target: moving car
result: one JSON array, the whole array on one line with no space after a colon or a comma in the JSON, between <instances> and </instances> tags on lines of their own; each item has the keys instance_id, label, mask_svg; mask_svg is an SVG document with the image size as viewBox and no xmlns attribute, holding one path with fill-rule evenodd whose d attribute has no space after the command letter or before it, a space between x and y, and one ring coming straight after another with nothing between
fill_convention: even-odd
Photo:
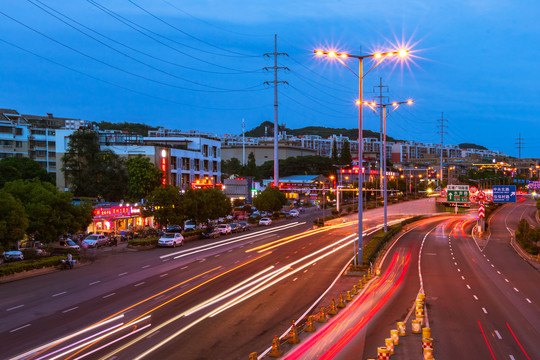
<instances>
[{"instance_id":1,"label":"moving car","mask_svg":"<svg viewBox=\"0 0 540 360\"><path fill-rule=\"evenodd\" d=\"M233 233L240 232L244 231L243 227L238 223L231 223L229 224Z\"/></svg>"},{"instance_id":2,"label":"moving car","mask_svg":"<svg viewBox=\"0 0 540 360\"><path fill-rule=\"evenodd\" d=\"M92 248L98 248L98 247L106 245L108 241L108 239L105 235L97 234L92 234L94 235L90 235L83 240L82 245L83 247Z\"/></svg>"},{"instance_id":3,"label":"moving car","mask_svg":"<svg viewBox=\"0 0 540 360\"><path fill-rule=\"evenodd\" d=\"M292 210L289 212L289 216L292 217L298 217L299 215L299 211L297 210Z\"/></svg>"},{"instance_id":4,"label":"moving car","mask_svg":"<svg viewBox=\"0 0 540 360\"><path fill-rule=\"evenodd\" d=\"M265 217L260 219L258 224L261 225L265 225L267 226L271 224L272 222L273 221L269 218Z\"/></svg>"},{"instance_id":5,"label":"moving car","mask_svg":"<svg viewBox=\"0 0 540 360\"><path fill-rule=\"evenodd\" d=\"M201 233L201 237L206 238L215 238L220 236L221 234L221 233L217 228L213 227L208 227Z\"/></svg>"},{"instance_id":6,"label":"moving car","mask_svg":"<svg viewBox=\"0 0 540 360\"><path fill-rule=\"evenodd\" d=\"M232 229L230 225L228 224L220 224L219 226L218 224L218 229L221 233L222 234L230 234L232 233Z\"/></svg>"},{"instance_id":7,"label":"moving car","mask_svg":"<svg viewBox=\"0 0 540 360\"><path fill-rule=\"evenodd\" d=\"M169 246L176 247L177 245L182 246L184 242L184 237L179 233L165 233L158 241L158 246Z\"/></svg>"}]
</instances>

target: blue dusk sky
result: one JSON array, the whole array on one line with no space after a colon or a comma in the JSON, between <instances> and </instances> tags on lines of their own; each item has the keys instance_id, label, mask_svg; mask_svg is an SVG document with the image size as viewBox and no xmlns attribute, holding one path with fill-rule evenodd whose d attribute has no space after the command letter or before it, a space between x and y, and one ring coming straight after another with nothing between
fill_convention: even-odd
<instances>
[{"instance_id":1,"label":"blue dusk sky","mask_svg":"<svg viewBox=\"0 0 540 360\"><path fill-rule=\"evenodd\" d=\"M405 1L401 0L364 1L340 0L331 1L183 0L2 0L0 4L0 108L12 108L26 114L47 114L97 121L137 122L184 130L198 130L221 134L241 134L244 117L247 131L274 117L274 90L263 82L274 80L273 73L261 69L274 66L273 59L262 55L274 51L274 34L277 34L278 51L289 54L278 58L278 66L290 69L280 70L278 80L289 83L279 85L279 123L293 129L308 126L357 128L358 62L352 58L343 60L353 71L337 61L314 55L314 48L361 54L407 47L412 52L406 61L386 60L364 77L364 99L373 100L375 86L382 80L388 102L414 99L414 105L400 107L388 117L387 134L395 138L430 143L440 143L437 125L442 113L448 119L444 144L474 143L518 157L517 136L523 137L522 157L540 157L539 95L540 67L540 2L533 0L516 1L504 0ZM364 129L379 131L379 117L366 107ZM365 60L365 72L374 65L373 60Z\"/></svg>"}]
</instances>

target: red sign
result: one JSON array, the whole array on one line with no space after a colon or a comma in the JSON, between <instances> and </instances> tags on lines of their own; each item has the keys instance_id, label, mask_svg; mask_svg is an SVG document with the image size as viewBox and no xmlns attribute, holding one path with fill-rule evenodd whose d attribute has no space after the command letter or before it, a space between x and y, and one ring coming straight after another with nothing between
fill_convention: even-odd
<instances>
[{"instance_id":1,"label":"red sign","mask_svg":"<svg viewBox=\"0 0 540 360\"><path fill-rule=\"evenodd\" d=\"M479 200L481 200L485 199L485 193L483 191L479 191L481 192L478 192L477 196Z\"/></svg>"},{"instance_id":2,"label":"red sign","mask_svg":"<svg viewBox=\"0 0 540 360\"><path fill-rule=\"evenodd\" d=\"M486 201L488 202L492 202L493 200L493 196L488 194L487 196L486 194Z\"/></svg>"},{"instance_id":3,"label":"red sign","mask_svg":"<svg viewBox=\"0 0 540 360\"><path fill-rule=\"evenodd\" d=\"M93 211L94 217L104 218L113 217L131 216L132 210L132 208L128 206L113 206L115 207L105 208L98 208Z\"/></svg>"},{"instance_id":4,"label":"red sign","mask_svg":"<svg viewBox=\"0 0 540 360\"><path fill-rule=\"evenodd\" d=\"M162 157L161 160L161 169L163 173L162 180L162 185L166 185L167 183L167 159L166 157Z\"/></svg>"},{"instance_id":5,"label":"red sign","mask_svg":"<svg viewBox=\"0 0 540 360\"><path fill-rule=\"evenodd\" d=\"M474 186L470 187L469 191L471 192L469 193L475 193L479 190L475 187Z\"/></svg>"},{"instance_id":6,"label":"red sign","mask_svg":"<svg viewBox=\"0 0 540 360\"><path fill-rule=\"evenodd\" d=\"M440 196L442 197L446 197L446 195L447 195L445 190L441 190L440 192Z\"/></svg>"},{"instance_id":7,"label":"red sign","mask_svg":"<svg viewBox=\"0 0 540 360\"><path fill-rule=\"evenodd\" d=\"M480 218L484 218L485 216L485 209L483 205L479 205L478 212L478 217Z\"/></svg>"},{"instance_id":8,"label":"red sign","mask_svg":"<svg viewBox=\"0 0 540 360\"><path fill-rule=\"evenodd\" d=\"M476 196L471 194L470 197L470 201L472 202L476 202L477 198Z\"/></svg>"}]
</instances>

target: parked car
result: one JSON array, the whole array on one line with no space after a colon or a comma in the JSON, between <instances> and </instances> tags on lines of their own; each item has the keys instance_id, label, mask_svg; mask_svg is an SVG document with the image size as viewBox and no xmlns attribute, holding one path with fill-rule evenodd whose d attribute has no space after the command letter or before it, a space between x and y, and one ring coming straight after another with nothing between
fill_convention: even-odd
<instances>
[{"instance_id":1,"label":"parked car","mask_svg":"<svg viewBox=\"0 0 540 360\"><path fill-rule=\"evenodd\" d=\"M62 239L59 241L52 244L52 247L54 250L59 249L76 249L77 251L80 250L80 246L75 243L74 241L68 238L69 239Z\"/></svg>"},{"instance_id":2,"label":"parked car","mask_svg":"<svg viewBox=\"0 0 540 360\"><path fill-rule=\"evenodd\" d=\"M218 224L218 229L221 233L222 234L230 234L232 233L232 229L230 225L228 224L220 224L219 226Z\"/></svg>"},{"instance_id":3,"label":"parked car","mask_svg":"<svg viewBox=\"0 0 540 360\"><path fill-rule=\"evenodd\" d=\"M166 232L169 233L178 233L182 232L182 227L178 225L168 225L166 229Z\"/></svg>"},{"instance_id":4,"label":"parked car","mask_svg":"<svg viewBox=\"0 0 540 360\"><path fill-rule=\"evenodd\" d=\"M24 257L22 252L17 250L13 250L15 251L8 251L3 253L3 256L6 262L9 261L16 261L23 260Z\"/></svg>"},{"instance_id":5,"label":"parked car","mask_svg":"<svg viewBox=\"0 0 540 360\"><path fill-rule=\"evenodd\" d=\"M82 245L83 247L92 248L98 248L98 247L106 245L108 243L108 239L105 235L97 234L92 234L94 235L90 235L83 240Z\"/></svg>"},{"instance_id":6,"label":"parked car","mask_svg":"<svg viewBox=\"0 0 540 360\"><path fill-rule=\"evenodd\" d=\"M233 233L240 232L244 231L243 227L238 223L231 223L229 224Z\"/></svg>"},{"instance_id":7,"label":"parked car","mask_svg":"<svg viewBox=\"0 0 540 360\"><path fill-rule=\"evenodd\" d=\"M238 223L241 228L242 228L242 231L246 231L250 229L250 226L248 222L245 222L243 221Z\"/></svg>"},{"instance_id":8,"label":"parked car","mask_svg":"<svg viewBox=\"0 0 540 360\"><path fill-rule=\"evenodd\" d=\"M206 238L215 238L220 236L221 234L221 232L215 227L208 227L201 233L201 237Z\"/></svg>"},{"instance_id":9,"label":"parked car","mask_svg":"<svg viewBox=\"0 0 540 360\"><path fill-rule=\"evenodd\" d=\"M184 242L184 237L179 233L165 233L158 241L158 246L169 246L176 247L177 245L182 246Z\"/></svg>"},{"instance_id":10,"label":"parked car","mask_svg":"<svg viewBox=\"0 0 540 360\"><path fill-rule=\"evenodd\" d=\"M196 227L196 222L192 220L186 220L184 226L184 231L191 231L196 230L197 226Z\"/></svg>"},{"instance_id":11,"label":"parked car","mask_svg":"<svg viewBox=\"0 0 540 360\"><path fill-rule=\"evenodd\" d=\"M271 224L272 222L273 221L269 218L265 217L260 219L258 224L261 225L265 225L267 226Z\"/></svg>"}]
</instances>

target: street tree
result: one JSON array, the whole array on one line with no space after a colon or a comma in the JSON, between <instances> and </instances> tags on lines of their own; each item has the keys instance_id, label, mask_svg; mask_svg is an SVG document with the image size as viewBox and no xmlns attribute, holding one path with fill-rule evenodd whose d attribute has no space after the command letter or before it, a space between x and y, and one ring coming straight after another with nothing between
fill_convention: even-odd
<instances>
[{"instance_id":1,"label":"street tree","mask_svg":"<svg viewBox=\"0 0 540 360\"><path fill-rule=\"evenodd\" d=\"M120 157L109 150L101 150L98 140L98 135L96 131L84 129L75 132L69 136L68 145L68 150L62 158L62 171L64 172L67 186L72 190L75 196L102 197L110 201L117 201L123 198L127 192L127 174L125 163Z\"/></svg>"},{"instance_id":2,"label":"street tree","mask_svg":"<svg viewBox=\"0 0 540 360\"><path fill-rule=\"evenodd\" d=\"M234 157L228 160L222 161L222 166L221 166L223 175L224 174L231 175L237 175L242 173L242 165L239 159Z\"/></svg>"},{"instance_id":3,"label":"street tree","mask_svg":"<svg viewBox=\"0 0 540 360\"><path fill-rule=\"evenodd\" d=\"M26 157L12 157L10 158L5 158L0 160L0 189L7 182L20 179L29 180L37 178L41 181L46 181L55 184L55 179L43 168L36 161Z\"/></svg>"},{"instance_id":4,"label":"street tree","mask_svg":"<svg viewBox=\"0 0 540 360\"><path fill-rule=\"evenodd\" d=\"M185 214L187 218L200 222L206 223L209 220L213 220L230 214L231 210L231 202L221 190L217 189L188 189L184 196L184 204Z\"/></svg>"},{"instance_id":5,"label":"street tree","mask_svg":"<svg viewBox=\"0 0 540 360\"><path fill-rule=\"evenodd\" d=\"M133 201L138 201L147 197L148 194L161 184L161 178L162 174L160 170L155 168L148 158L140 154L135 157L129 159L127 162L128 184L129 188L129 198Z\"/></svg>"},{"instance_id":6,"label":"street tree","mask_svg":"<svg viewBox=\"0 0 540 360\"><path fill-rule=\"evenodd\" d=\"M243 167L242 175L247 176L252 176L256 177L258 174L255 156L253 152L250 152L248 156L247 164Z\"/></svg>"},{"instance_id":7,"label":"street tree","mask_svg":"<svg viewBox=\"0 0 540 360\"><path fill-rule=\"evenodd\" d=\"M275 188L271 187L267 187L266 189L259 194L253 199L253 203L255 207L259 210L271 212L281 210L284 205L287 204L287 200L285 196L282 192Z\"/></svg>"},{"instance_id":8,"label":"street tree","mask_svg":"<svg viewBox=\"0 0 540 360\"><path fill-rule=\"evenodd\" d=\"M9 249L14 244L18 241L23 239L28 227L28 219L24 211L24 208L20 200L16 198L6 191L0 190L0 251Z\"/></svg>"},{"instance_id":9,"label":"street tree","mask_svg":"<svg viewBox=\"0 0 540 360\"><path fill-rule=\"evenodd\" d=\"M154 216L154 220L162 227L165 228L169 225L180 225L184 219L184 215L183 198L178 187L170 185L165 185L165 187L157 187L150 193L146 199L145 209L143 211L143 216L147 217Z\"/></svg>"},{"instance_id":10,"label":"street tree","mask_svg":"<svg viewBox=\"0 0 540 360\"><path fill-rule=\"evenodd\" d=\"M59 192L55 186L47 182L20 180L16 180L5 185L3 189L5 192L10 194L21 202L28 220L27 234L33 237L37 240L45 242L52 242L57 240L60 236L70 232L76 232L86 229L91 221L92 212L90 206L86 205L74 205L71 200L72 194L68 192Z\"/></svg>"},{"instance_id":11,"label":"street tree","mask_svg":"<svg viewBox=\"0 0 540 360\"><path fill-rule=\"evenodd\" d=\"M348 140L345 140L340 154L339 163L342 165L348 165L352 164L352 157L350 149L350 144Z\"/></svg>"},{"instance_id":12,"label":"street tree","mask_svg":"<svg viewBox=\"0 0 540 360\"><path fill-rule=\"evenodd\" d=\"M332 143L332 156L331 154L332 162L335 164L339 163L338 162L338 155L337 144L335 138L333 138Z\"/></svg>"}]
</instances>

